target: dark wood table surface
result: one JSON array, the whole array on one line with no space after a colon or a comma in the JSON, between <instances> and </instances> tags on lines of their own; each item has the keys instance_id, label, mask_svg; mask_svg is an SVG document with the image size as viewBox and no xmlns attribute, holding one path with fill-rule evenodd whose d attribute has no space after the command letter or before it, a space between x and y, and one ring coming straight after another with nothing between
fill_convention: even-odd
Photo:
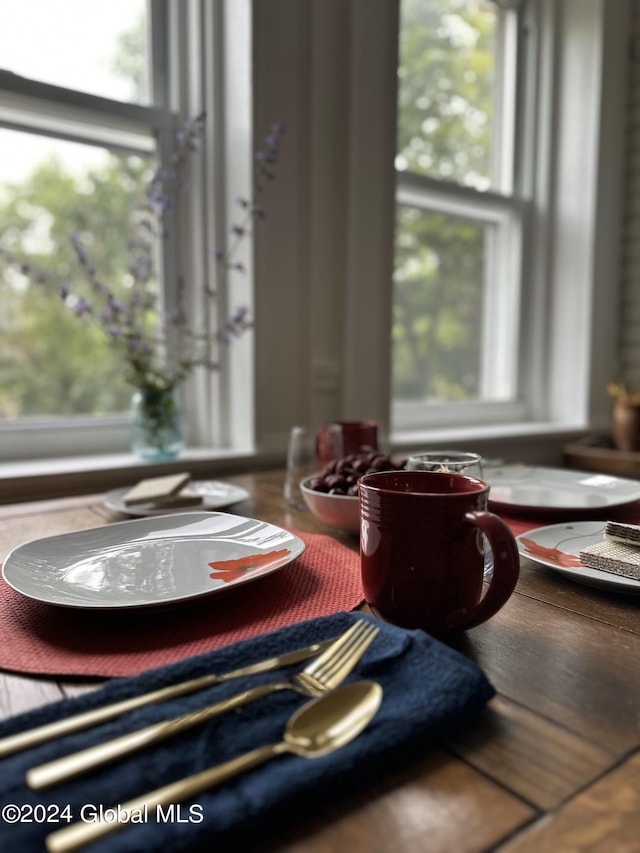
<instances>
[{"instance_id":1,"label":"dark wood table surface","mask_svg":"<svg viewBox=\"0 0 640 853\"><path fill-rule=\"evenodd\" d=\"M278 850L331 853L373 853L377 851L471 853L493 850L509 853L528 851L627 853L640 850L640 596L614 594L583 586L523 559L520 579L511 600L493 619L456 640L454 645L483 669L499 693L468 729L434 748L431 754L395 777L373 780L366 797L346 804L322 804L317 822L280 842ZM30 539L99 526L122 518L104 509L100 495L0 506L0 561L14 547ZM328 529L309 513L294 510L282 500L282 471L225 477L247 488L252 497L232 511L304 531L328 533L357 551L357 538ZM86 684L0 672L0 713L6 717L60 698L95 688L96 682Z\"/></svg>"}]
</instances>

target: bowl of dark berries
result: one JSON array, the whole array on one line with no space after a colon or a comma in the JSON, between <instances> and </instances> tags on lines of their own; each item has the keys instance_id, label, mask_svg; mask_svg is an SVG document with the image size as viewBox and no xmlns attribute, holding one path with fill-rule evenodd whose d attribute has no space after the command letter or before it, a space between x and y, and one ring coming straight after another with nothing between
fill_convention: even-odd
<instances>
[{"instance_id":1,"label":"bowl of dark berries","mask_svg":"<svg viewBox=\"0 0 640 853\"><path fill-rule=\"evenodd\" d=\"M348 455L340 459L331 461L319 472L303 480L300 485L303 496L311 512L320 520L328 525L353 533L359 533L360 525L359 510L358 481L363 475L374 472L400 470L405 465L395 463L390 457L380 452L367 450Z\"/></svg>"}]
</instances>

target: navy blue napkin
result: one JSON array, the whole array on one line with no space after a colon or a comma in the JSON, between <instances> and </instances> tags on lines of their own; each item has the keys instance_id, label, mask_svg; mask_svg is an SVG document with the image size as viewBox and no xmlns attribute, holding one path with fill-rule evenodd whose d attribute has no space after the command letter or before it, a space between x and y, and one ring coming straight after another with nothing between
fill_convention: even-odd
<instances>
[{"instance_id":1,"label":"navy blue napkin","mask_svg":"<svg viewBox=\"0 0 640 853\"><path fill-rule=\"evenodd\" d=\"M479 668L459 653L421 631L408 631L374 620L382 630L348 680L373 679L384 687L383 705L370 725L356 740L331 755L311 760L286 754L174 809L165 823L150 813L146 823L127 826L90 846L91 851L101 852L258 849L281 827L288 829L317 813L320 804L342 802L420 756L444 734L456 729L480 711L495 691ZM228 682L193 695L138 710L113 721L4 759L0 775L0 841L24 853L43 850L44 836L83 816L87 820L136 796L226 760L255 747L280 741L289 715L307 700L292 691L281 691L79 779L42 792L32 792L24 783L25 770L61 755L224 698L253 685L281 678L302 668L300 664L287 670ZM341 613L301 623L130 678L114 680L89 695L52 704L0 723L0 737L76 712L210 672L222 672L341 633L363 614ZM16 813L23 819L9 823Z\"/></svg>"}]
</instances>

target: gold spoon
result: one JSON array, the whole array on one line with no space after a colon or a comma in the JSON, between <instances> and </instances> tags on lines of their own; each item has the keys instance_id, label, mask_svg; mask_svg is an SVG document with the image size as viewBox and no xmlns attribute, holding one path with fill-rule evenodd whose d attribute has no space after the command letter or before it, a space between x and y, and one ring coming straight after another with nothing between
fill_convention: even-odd
<instances>
[{"instance_id":1,"label":"gold spoon","mask_svg":"<svg viewBox=\"0 0 640 853\"><path fill-rule=\"evenodd\" d=\"M51 853L67 853L121 828L131 821L140 823L140 816L157 815L157 810L192 798L240 773L251 769L279 755L290 753L307 758L324 756L345 745L362 732L375 715L381 703L383 691L379 684L369 681L359 681L341 687L306 704L292 715L286 725L282 741L255 749L231 760L142 795L117 807L118 820L100 820L96 822L72 824L49 835L46 840L47 850Z\"/></svg>"}]
</instances>

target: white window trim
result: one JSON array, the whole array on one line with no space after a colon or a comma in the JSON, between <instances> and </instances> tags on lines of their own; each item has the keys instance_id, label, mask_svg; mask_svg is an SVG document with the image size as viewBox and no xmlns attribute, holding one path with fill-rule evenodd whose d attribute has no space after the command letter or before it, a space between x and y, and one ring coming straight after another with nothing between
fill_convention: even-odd
<instances>
[{"instance_id":1,"label":"white window trim","mask_svg":"<svg viewBox=\"0 0 640 853\"><path fill-rule=\"evenodd\" d=\"M207 112L207 129L199 157L192 162L191 191L183 200L182 239L190 253L181 272L199 283L216 282L219 295L214 305L207 304L201 289L193 288L192 314L213 324L242 304L253 310L253 252L250 238L242 243L233 260L244 264L245 274L222 274L214 259L214 248L226 248L230 226L240 217L237 199L251 194L254 141L252 129L251 96L251 12L249 0L189 0L185 3L170 1L170 30L176 43L173 48L179 65L190 70L181 91L174 90L172 97L183 120L203 109ZM212 456L230 450L243 454L252 451L254 446L253 413L253 336L250 332L219 352L220 371L194 370L186 389L190 421L189 446L210 449Z\"/></svg>"},{"instance_id":2,"label":"white window trim","mask_svg":"<svg viewBox=\"0 0 640 853\"><path fill-rule=\"evenodd\" d=\"M254 43L255 127L262 127L275 116L287 124L281 167L266 227L257 238L256 289L257 310L256 349L256 427L260 450L284 449L292 423L317 423L327 418L376 417L384 427L388 422L390 282L393 264L395 115L397 55L397 4L388 0L254 0Z\"/></svg>"},{"instance_id":3,"label":"white window trim","mask_svg":"<svg viewBox=\"0 0 640 853\"><path fill-rule=\"evenodd\" d=\"M530 319L528 349L528 381L533 389L534 419L563 426L602 430L610 424L610 403L605 386L617 369L617 298L620 267L619 237L621 225L622 171L625 121L627 1L538 0L541 61L538 107L541 121L536 143L538 168L532 179L533 219L533 241L529 251L529 301L524 310ZM547 348L533 345L536 338L543 340L547 330ZM543 114L542 104L552 104L552 113Z\"/></svg>"}]
</instances>

